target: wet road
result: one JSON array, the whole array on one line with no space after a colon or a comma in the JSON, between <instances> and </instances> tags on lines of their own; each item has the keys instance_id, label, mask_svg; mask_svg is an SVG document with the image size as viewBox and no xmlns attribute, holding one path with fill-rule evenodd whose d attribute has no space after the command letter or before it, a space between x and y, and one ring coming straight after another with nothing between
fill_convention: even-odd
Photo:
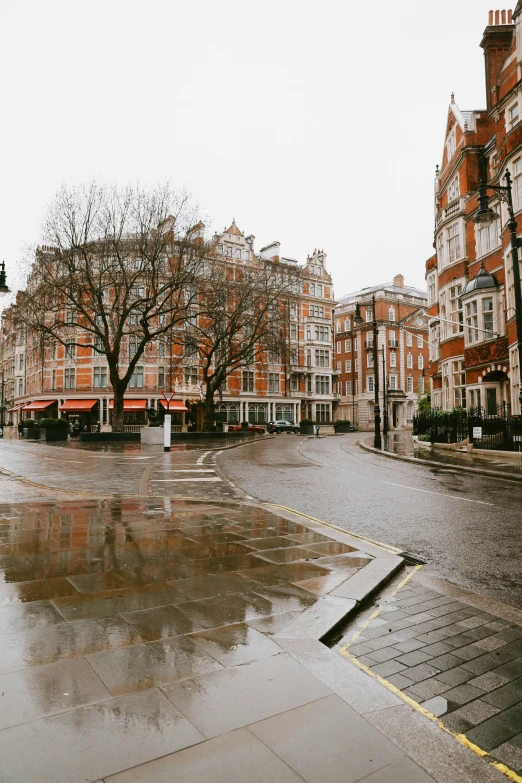
<instances>
[{"instance_id":1,"label":"wet road","mask_svg":"<svg viewBox=\"0 0 522 783\"><path fill-rule=\"evenodd\" d=\"M515 606L522 606L522 552L520 544L522 517L522 484L513 482L459 473L450 469L409 465L363 451L355 445L358 435L314 439L283 435L279 438L224 452L219 458L218 467L239 487L256 499L289 507L338 525L349 530L404 549L427 561L425 570L461 586Z\"/></svg>"}]
</instances>

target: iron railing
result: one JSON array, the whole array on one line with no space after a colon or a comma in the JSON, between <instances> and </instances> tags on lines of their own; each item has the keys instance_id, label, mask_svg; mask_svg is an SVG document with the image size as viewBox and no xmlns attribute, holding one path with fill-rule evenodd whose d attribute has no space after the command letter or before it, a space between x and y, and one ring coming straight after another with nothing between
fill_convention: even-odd
<instances>
[{"instance_id":1,"label":"iron railing","mask_svg":"<svg viewBox=\"0 0 522 783\"><path fill-rule=\"evenodd\" d=\"M522 452L522 416L511 416L510 406L506 404L494 407L466 409L455 409L451 411L433 410L429 413L413 417L413 434L423 436L423 440L429 439L433 443L458 443L468 439L473 446L480 449Z\"/></svg>"}]
</instances>

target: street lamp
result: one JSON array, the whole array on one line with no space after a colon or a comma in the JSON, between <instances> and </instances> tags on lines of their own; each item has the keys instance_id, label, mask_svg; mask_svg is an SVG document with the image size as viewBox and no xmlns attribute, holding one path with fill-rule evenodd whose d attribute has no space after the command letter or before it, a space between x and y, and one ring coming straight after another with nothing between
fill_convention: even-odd
<instances>
[{"instance_id":1,"label":"street lamp","mask_svg":"<svg viewBox=\"0 0 522 783\"><path fill-rule=\"evenodd\" d=\"M386 379L385 356L385 350L384 345L381 346L382 356L382 367L383 389L383 434L385 437L388 433L388 415L386 395Z\"/></svg>"},{"instance_id":2,"label":"street lamp","mask_svg":"<svg viewBox=\"0 0 522 783\"><path fill-rule=\"evenodd\" d=\"M0 266L0 297L2 297L11 292L8 287L6 283L5 263L3 260Z\"/></svg>"},{"instance_id":3,"label":"street lamp","mask_svg":"<svg viewBox=\"0 0 522 783\"><path fill-rule=\"evenodd\" d=\"M381 422L379 402L379 384L378 361L378 333L376 315L376 311L375 294L372 294L373 324L373 355L374 377L374 397L375 401L374 408L374 448L378 449L382 448L381 432L380 431Z\"/></svg>"},{"instance_id":4,"label":"street lamp","mask_svg":"<svg viewBox=\"0 0 522 783\"><path fill-rule=\"evenodd\" d=\"M519 372L519 405L522 413L522 295L518 254L518 249L522 242L517 237L517 223L514 216L512 193L512 182L509 170L505 173L506 186L495 186L485 183L485 177L484 164L482 164L481 179L479 190L479 208L474 218L474 222L486 227L500 216L489 206L489 200L487 194L488 189L497 192L506 197L509 218L507 226L510 233L515 311L517 339Z\"/></svg>"}]
</instances>

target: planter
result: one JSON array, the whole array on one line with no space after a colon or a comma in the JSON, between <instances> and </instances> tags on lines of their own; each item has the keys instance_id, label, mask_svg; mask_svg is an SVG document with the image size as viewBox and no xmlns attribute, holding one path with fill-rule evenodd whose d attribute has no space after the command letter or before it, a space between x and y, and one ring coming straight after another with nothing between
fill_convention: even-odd
<instances>
[{"instance_id":1,"label":"planter","mask_svg":"<svg viewBox=\"0 0 522 783\"><path fill-rule=\"evenodd\" d=\"M300 427L300 434L313 435L314 433L314 425L312 424L301 424Z\"/></svg>"},{"instance_id":2,"label":"planter","mask_svg":"<svg viewBox=\"0 0 522 783\"><path fill-rule=\"evenodd\" d=\"M67 429L63 427L42 427L40 430L40 440L47 442L58 441L62 441L67 440Z\"/></svg>"},{"instance_id":3,"label":"planter","mask_svg":"<svg viewBox=\"0 0 522 783\"><path fill-rule=\"evenodd\" d=\"M24 440L25 439L36 439L35 429L33 428L23 428L22 435Z\"/></svg>"},{"instance_id":4,"label":"planter","mask_svg":"<svg viewBox=\"0 0 522 783\"><path fill-rule=\"evenodd\" d=\"M336 433L350 433L351 429L351 425L349 424L337 424L339 425L334 424L334 428Z\"/></svg>"}]
</instances>

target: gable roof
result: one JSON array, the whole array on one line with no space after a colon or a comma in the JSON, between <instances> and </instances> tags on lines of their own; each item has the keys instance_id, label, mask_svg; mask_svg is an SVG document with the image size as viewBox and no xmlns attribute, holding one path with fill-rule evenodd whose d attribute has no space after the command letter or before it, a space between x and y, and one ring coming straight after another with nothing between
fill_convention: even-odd
<instances>
[{"instance_id":1,"label":"gable roof","mask_svg":"<svg viewBox=\"0 0 522 783\"><path fill-rule=\"evenodd\" d=\"M225 233L231 234L237 236L242 237L244 236L237 226L234 217L231 225L228 229L227 228Z\"/></svg>"}]
</instances>

